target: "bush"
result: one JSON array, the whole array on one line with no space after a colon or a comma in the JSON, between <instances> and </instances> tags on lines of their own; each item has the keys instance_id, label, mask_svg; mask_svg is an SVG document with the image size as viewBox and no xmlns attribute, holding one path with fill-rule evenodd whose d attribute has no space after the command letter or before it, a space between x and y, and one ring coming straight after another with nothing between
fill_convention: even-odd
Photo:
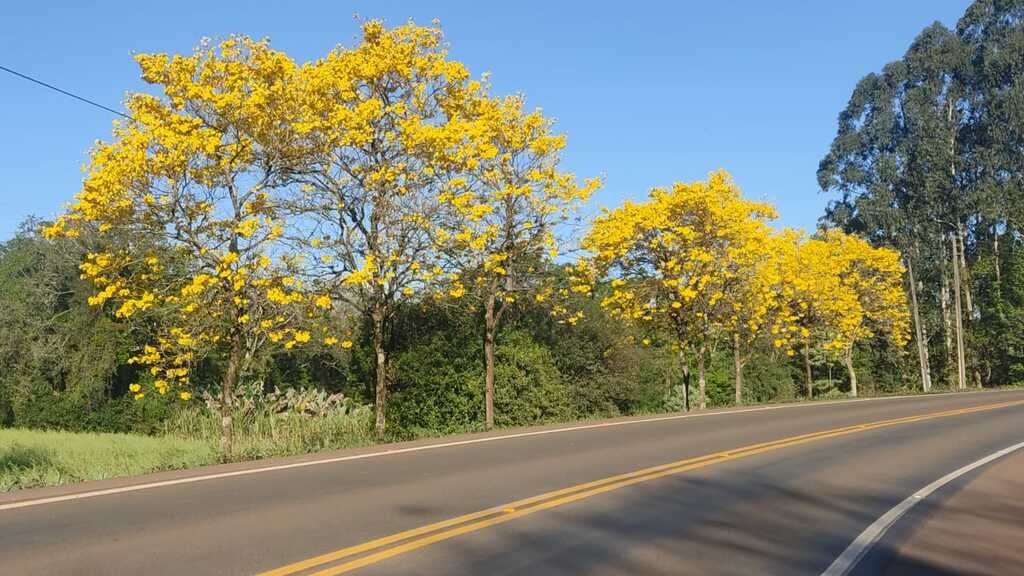
<instances>
[{"instance_id":1,"label":"bush","mask_svg":"<svg viewBox=\"0 0 1024 576\"><path fill-rule=\"evenodd\" d=\"M719 352L711 356L707 362L706 369L706 401L708 407L721 407L734 405L735 401L733 366L732 356ZM692 380L691 391L694 395L691 403L694 407L699 406L698 387L696 372L694 369L691 373Z\"/></svg>"},{"instance_id":2,"label":"bush","mask_svg":"<svg viewBox=\"0 0 1024 576\"><path fill-rule=\"evenodd\" d=\"M451 347L449 340L440 336L430 341L414 344L394 359L391 372L393 376L392 392L387 405L387 418L391 436L397 439L405 439L477 429L483 426L484 398L484 371L482 363L482 347Z\"/></svg>"},{"instance_id":3,"label":"bush","mask_svg":"<svg viewBox=\"0 0 1024 576\"><path fill-rule=\"evenodd\" d=\"M748 361L743 372L743 397L745 403L776 402L792 401L797 397L800 391L800 373L796 371L790 362L784 360L785 356L774 359L767 355L757 354Z\"/></svg>"},{"instance_id":4,"label":"bush","mask_svg":"<svg viewBox=\"0 0 1024 576\"><path fill-rule=\"evenodd\" d=\"M837 379L822 379L814 380L813 384L814 392L814 399L823 400L839 399L848 397L848 393L845 389L845 384L841 377Z\"/></svg>"},{"instance_id":5,"label":"bush","mask_svg":"<svg viewBox=\"0 0 1024 576\"><path fill-rule=\"evenodd\" d=\"M484 421L484 376L482 346L453 346L449 339L451 335L435 334L432 340L414 344L396 356L391 371L395 378L388 404L389 435L397 440L481 429ZM570 390L556 366L550 351L532 339L526 331L511 328L499 334L495 352L495 423L499 426L515 426L566 420L573 417Z\"/></svg>"},{"instance_id":6,"label":"bush","mask_svg":"<svg viewBox=\"0 0 1024 576\"><path fill-rule=\"evenodd\" d=\"M496 348L495 377L495 423L500 426L515 426L567 420L573 416L569 390L556 366L550 351L536 342L525 331L509 331L499 341Z\"/></svg>"},{"instance_id":7,"label":"bush","mask_svg":"<svg viewBox=\"0 0 1024 576\"><path fill-rule=\"evenodd\" d=\"M572 306L584 312L583 318L574 325L562 324L553 321L546 307L527 302L518 309L517 328L529 333L532 338L547 349L569 388L575 417L613 416L666 411L665 401L671 387L681 381L677 355L667 348L644 346L634 329L613 318L602 309L596 299L580 298Z\"/></svg>"},{"instance_id":8,"label":"bush","mask_svg":"<svg viewBox=\"0 0 1024 576\"><path fill-rule=\"evenodd\" d=\"M670 349L639 347L624 342L613 346L602 355L607 364L590 375L566 376L570 386L575 415L579 417L610 417L668 411L681 408L681 391L676 388L681 386L682 374L678 366L676 356Z\"/></svg>"},{"instance_id":9,"label":"bush","mask_svg":"<svg viewBox=\"0 0 1024 576\"><path fill-rule=\"evenodd\" d=\"M77 432L111 432L151 434L159 430L163 421L170 413L175 400L169 395L164 397L154 394L147 395L142 401L136 401L129 396L107 397L90 397L71 391L54 391L41 375L16 378L16 385L20 391L11 407L11 426L44 430L63 430Z\"/></svg>"}]
</instances>

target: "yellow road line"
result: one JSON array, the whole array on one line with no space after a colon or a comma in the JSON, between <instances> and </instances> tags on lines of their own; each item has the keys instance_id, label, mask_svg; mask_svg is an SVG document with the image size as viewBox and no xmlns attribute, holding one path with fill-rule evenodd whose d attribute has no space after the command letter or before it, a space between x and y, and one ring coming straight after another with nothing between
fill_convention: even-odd
<instances>
[{"instance_id":1,"label":"yellow road line","mask_svg":"<svg viewBox=\"0 0 1024 576\"><path fill-rule=\"evenodd\" d=\"M348 572L432 544L538 512L636 484L709 466L723 462L809 442L881 428L944 417L991 410L1024 404L1024 401L1010 401L853 425L789 437L773 441L755 444L660 465L580 484L387 536L304 560L262 573L258 576L286 576L352 556L408 540L399 545L315 572L312 576L332 576Z\"/></svg>"}]
</instances>

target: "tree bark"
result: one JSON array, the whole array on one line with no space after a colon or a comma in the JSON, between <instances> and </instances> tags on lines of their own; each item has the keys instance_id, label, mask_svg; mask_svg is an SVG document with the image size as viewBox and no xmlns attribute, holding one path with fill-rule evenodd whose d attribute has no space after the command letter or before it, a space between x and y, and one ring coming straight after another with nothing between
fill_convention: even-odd
<instances>
[{"instance_id":1,"label":"tree bark","mask_svg":"<svg viewBox=\"0 0 1024 576\"><path fill-rule=\"evenodd\" d=\"M681 348L679 353L680 357L681 369L683 378L682 395L682 400L683 412L688 412L690 408L689 403L690 366L687 357Z\"/></svg>"},{"instance_id":2,"label":"tree bark","mask_svg":"<svg viewBox=\"0 0 1024 576\"><path fill-rule=\"evenodd\" d=\"M844 363L848 371L850 382L850 393L852 397L858 397L858 387L857 378L853 362L853 345L851 344L847 349L844 355Z\"/></svg>"},{"instance_id":3,"label":"tree bark","mask_svg":"<svg viewBox=\"0 0 1024 576\"><path fill-rule=\"evenodd\" d=\"M965 233L962 224L958 222L957 227L957 239L959 243L959 248L958 246L961 281L966 309L968 327L974 318L974 311L970 275L970 271L966 262ZM972 374L976 387L982 388L982 383L980 371L978 367L978 359L976 354L972 350Z\"/></svg>"},{"instance_id":4,"label":"tree bark","mask_svg":"<svg viewBox=\"0 0 1024 576\"><path fill-rule=\"evenodd\" d=\"M957 385L958 389L962 390L966 388L966 373L964 347L961 296L961 285L960 268L958 264L958 246L957 235L953 234L951 237L953 259L954 316L957 362Z\"/></svg>"},{"instance_id":5,"label":"tree bark","mask_svg":"<svg viewBox=\"0 0 1024 576\"><path fill-rule=\"evenodd\" d=\"M962 224L958 221L955 230L951 231L955 316L957 367L957 387L962 390L966 388L966 375L963 333L963 313L961 301L962 296L961 267L966 271L966 265L962 247ZM949 142L951 189L955 196L959 191L956 180L957 173L956 166L956 144L957 126L953 122L954 103L951 95L947 94L947 122L949 130ZM967 298L967 307L970 312L972 307L969 292Z\"/></svg>"},{"instance_id":6,"label":"tree bark","mask_svg":"<svg viewBox=\"0 0 1024 576\"><path fill-rule=\"evenodd\" d=\"M735 389L735 404L738 406L742 404L743 369L743 365L741 353L741 344L738 332L733 338L734 350Z\"/></svg>"},{"instance_id":7,"label":"tree bark","mask_svg":"<svg viewBox=\"0 0 1024 576\"><path fill-rule=\"evenodd\" d=\"M230 460L233 448L233 392L237 382L241 360L243 343L241 335L236 334L232 338L232 343L228 358L228 362L222 382L221 415L221 436L220 440L221 456L224 461Z\"/></svg>"},{"instance_id":8,"label":"tree bark","mask_svg":"<svg viewBox=\"0 0 1024 576\"><path fill-rule=\"evenodd\" d=\"M958 248L960 271L964 293L964 301L968 318L973 317L973 302L970 284L970 279L969 270L967 266L965 253L964 234L961 224L957 223L957 228L956 237L959 244Z\"/></svg>"},{"instance_id":9,"label":"tree bark","mask_svg":"<svg viewBox=\"0 0 1024 576\"><path fill-rule=\"evenodd\" d=\"M706 381L705 368L706 344L702 342L699 348L697 360L698 376L699 409L702 410L706 409Z\"/></svg>"},{"instance_id":10,"label":"tree bark","mask_svg":"<svg viewBox=\"0 0 1024 576\"><path fill-rule=\"evenodd\" d=\"M806 392L808 400L813 400L813 385L812 370L810 356L810 339L808 336L804 341L804 364L806 379Z\"/></svg>"},{"instance_id":11,"label":"tree bark","mask_svg":"<svg viewBox=\"0 0 1024 576\"><path fill-rule=\"evenodd\" d=\"M998 224L993 224L992 229L993 239L992 243L993 245L992 249L994 262L994 269L996 280L996 290L1001 292L1001 273L1000 258L999 239Z\"/></svg>"},{"instance_id":12,"label":"tree bark","mask_svg":"<svg viewBox=\"0 0 1024 576\"><path fill-rule=\"evenodd\" d=\"M930 391L931 387L930 368L929 363L927 346L924 336L924 330L921 323L917 293L917 284L912 261L912 257L908 255L906 259L909 288L911 298L912 314L918 351L919 363L922 381L922 388L924 392Z\"/></svg>"},{"instance_id":13,"label":"tree bark","mask_svg":"<svg viewBox=\"0 0 1024 576\"><path fill-rule=\"evenodd\" d=\"M945 368L947 380L952 387L955 371L954 367L955 357L953 343L953 321L950 309L950 294L948 274L948 252L945 246L945 234L942 238L942 256L940 260L940 273L941 277L940 290L940 300L944 331L943 329L946 364Z\"/></svg>"},{"instance_id":14,"label":"tree bark","mask_svg":"<svg viewBox=\"0 0 1024 576\"><path fill-rule=\"evenodd\" d=\"M484 352L485 360L485 424L487 429L492 429L494 425L494 383L495 379L494 366L494 340L496 327L495 304L496 297L493 292L488 295L486 302L485 317Z\"/></svg>"},{"instance_id":15,"label":"tree bark","mask_svg":"<svg viewBox=\"0 0 1024 576\"><path fill-rule=\"evenodd\" d=\"M386 303L379 302L374 305L371 315L373 323L373 339L376 361L375 406L375 435L378 440L384 440L386 425L385 410L386 406L387 384L385 341Z\"/></svg>"}]
</instances>

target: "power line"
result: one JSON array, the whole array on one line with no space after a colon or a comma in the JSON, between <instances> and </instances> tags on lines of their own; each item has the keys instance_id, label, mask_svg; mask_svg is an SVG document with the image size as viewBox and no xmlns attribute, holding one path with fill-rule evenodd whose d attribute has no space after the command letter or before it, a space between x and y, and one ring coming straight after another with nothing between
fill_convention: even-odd
<instances>
[{"instance_id":1,"label":"power line","mask_svg":"<svg viewBox=\"0 0 1024 576\"><path fill-rule=\"evenodd\" d=\"M0 69L14 75L65 95L125 118L131 120L132 117L122 112L108 107L86 98L75 94L52 85L37 79L0 65Z\"/></svg>"}]
</instances>

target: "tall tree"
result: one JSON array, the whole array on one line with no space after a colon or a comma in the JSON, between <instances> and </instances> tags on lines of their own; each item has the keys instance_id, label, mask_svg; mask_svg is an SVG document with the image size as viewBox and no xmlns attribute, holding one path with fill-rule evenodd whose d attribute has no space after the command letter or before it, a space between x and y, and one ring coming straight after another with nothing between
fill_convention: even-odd
<instances>
[{"instance_id":1,"label":"tall tree","mask_svg":"<svg viewBox=\"0 0 1024 576\"><path fill-rule=\"evenodd\" d=\"M580 185L572 174L559 172L560 151L565 147L565 137L553 132L553 122L538 111L525 111L523 96L502 98L476 97L470 117L474 123L473 145L478 151L469 158L469 163L446 183L445 191L439 196L444 208L435 236L446 261L444 266L456 274L449 276L448 294L461 298L467 285L482 298L484 312L485 422L488 429L494 425L494 355L495 337L507 307L518 298L532 298L542 303L551 295L552 287L543 285L550 275L544 273L543 260L558 256L560 227L567 224L600 183L597 178Z\"/></svg>"},{"instance_id":2,"label":"tall tree","mask_svg":"<svg viewBox=\"0 0 1024 576\"><path fill-rule=\"evenodd\" d=\"M838 133L828 154L820 164L818 176L822 189L841 192L842 198L831 206L825 219L852 232L863 233L875 243L899 248L908 269L919 273L905 286L910 296L922 386L928 388L931 381L926 319L918 294L921 282L938 278L937 284L948 285L951 262L942 230L962 219L965 178L958 161L964 123L964 51L958 38L938 22L921 33L902 60L886 65L881 74L870 74L858 84L846 109L840 115ZM953 322L943 322L947 360L953 359L952 343ZM952 318L947 297L937 298L945 318Z\"/></svg>"},{"instance_id":3,"label":"tall tree","mask_svg":"<svg viewBox=\"0 0 1024 576\"><path fill-rule=\"evenodd\" d=\"M678 348L695 356L698 376L698 402L701 409L706 407L706 366L709 352L723 319L733 315L732 307L727 305L727 294L740 284L749 255L760 250L767 219L776 217L774 209L769 205L744 199L728 173L720 171L711 174L707 180L652 189L647 202L636 204L629 202L596 218L581 245L593 255L581 266L594 278L611 277L611 294L603 298L602 305L618 317L655 328L664 327L674 336Z\"/></svg>"},{"instance_id":4,"label":"tall tree","mask_svg":"<svg viewBox=\"0 0 1024 576\"><path fill-rule=\"evenodd\" d=\"M294 262L279 243L284 233L278 184L289 155L288 119L294 115L294 63L262 42L236 36L218 44L203 43L192 56L137 55L144 80L163 89L163 97L141 94L130 95L126 104L132 119L115 124L113 140L94 148L82 190L67 212L44 230L45 236L79 236L86 230L98 235L100 246L81 263L82 273L98 290L89 300L94 305L113 303L113 316L124 320L140 315L161 326L156 339L128 362L148 366L152 389L161 394L176 391L184 400L190 397L192 367L205 356L215 353L226 361L221 383L223 455L229 457L232 449L232 405L235 386L257 352L278 342L288 348L311 340L311 333L304 328L305 314L296 308L308 301L293 277ZM130 386L137 399L146 394L141 381Z\"/></svg>"},{"instance_id":5,"label":"tall tree","mask_svg":"<svg viewBox=\"0 0 1024 576\"><path fill-rule=\"evenodd\" d=\"M797 318L789 309L786 295L789 289L788 279L793 272L785 258L792 233L789 229L776 234L762 220L754 218L749 221L747 230L743 232L743 240L737 242L729 252L728 261L734 279L730 287L722 292L722 311L715 315L714 326L728 336L733 351L734 371L734 398L737 405L743 404L743 371L752 354L759 346L773 351L784 350L789 355L794 355L790 344L798 328L794 322Z\"/></svg>"},{"instance_id":6,"label":"tall tree","mask_svg":"<svg viewBox=\"0 0 1024 576\"><path fill-rule=\"evenodd\" d=\"M1024 200L1024 162L1020 153L1024 143L1024 31L1024 3L1020 0L977 0L967 10L953 32L938 24L931 25L916 38L903 58L861 81L840 118L839 132L818 174L823 189L842 192L842 198L834 204L825 220L847 230L865 234L874 242L894 246L901 251L906 265L923 383L929 385L928 356L945 358L946 374L951 386L964 387L970 377L976 384L1004 382L1023 351L1006 343L1014 342L1005 294L1014 290L1004 275L1016 249ZM928 350L928 334L943 345Z\"/></svg>"},{"instance_id":7,"label":"tall tree","mask_svg":"<svg viewBox=\"0 0 1024 576\"><path fill-rule=\"evenodd\" d=\"M858 382L853 363L854 348L858 341L876 335L886 336L898 348L903 346L909 337L909 314L902 286L903 271L898 253L890 249L873 247L864 240L837 230L829 230L799 244L789 256L794 259L791 267L792 302L790 306L803 339L805 362L809 364L811 343L815 340L824 352L838 355L848 372L851 396L858 396ZM811 395L811 381L808 367L808 395Z\"/></svg>"},{"instance_id":8,"label":"tall tree","mask_svg":"<svg viewBox=\"0 0 1024 576\"><path fill-rule=\"evenodd\" d=\"M473 123L467 119L465 107L472 93L481 89L461 63L448 59L441 29L408 23L388 30L379 20L364 23L361 43L352 48L338 47L324 58L302 68L301 118L295 124L295 139L303 141L303 159L290 176L302 186L293 203L306 227L300 238L310 256L307 271L325 290L371 320L376 374L374 388L377 437L384 437L386 422L388 347L390 324L397 304L410 298L425 285L442 275L432 237L448 173L465 164L476 151L468 142Z\"/></svg>"}]
</instances>

